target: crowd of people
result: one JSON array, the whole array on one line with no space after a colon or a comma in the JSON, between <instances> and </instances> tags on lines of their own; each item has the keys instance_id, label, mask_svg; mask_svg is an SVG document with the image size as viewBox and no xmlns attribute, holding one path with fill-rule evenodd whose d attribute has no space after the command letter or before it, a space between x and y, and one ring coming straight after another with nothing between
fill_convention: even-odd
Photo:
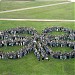
<instances>
[{"instance_id":1,"label":"crowd of people","mask_svg":"<svg viewBox=\"0 0 75 75\"><path fill-rule=\"evenodd\" d=\"M14 59L23 58L21 57L25 56L31 52L33 52L36 57L39 61L42 60L46 60L44 59L49 60L50 58L50 57L58 59L68 59L75 58L75 42L73 42L75 39L75 31L67 28L61 27L57 27L45 28L42 33L43 34L38 34L36 30L32 28L24 27L17 27L19 28L14 28L9 30L1 31L0 32L0 47L2 47L7 46L5 47L12 46L22 46L24 47L16 51L6 52L0 51L0 59ZM64 47L68 47L72 49L72 51L68 52L64 52L64 53L60 51L59 52L57 51L53 51L51 48L54 47L62 47L60 48ZM64 35L60 35L56 36L57 35L53 35L50 33L54 31L57 32L62 32L66 33ZM19 34L28 34L32 36L23 36ZM49 33L51 34L48 34Z\"/></svg>"},{"instance_id":2,"label":"crowd of people","mask_svg":"<svg viewBox=\"0 0 75 75\"><path fill-rule=\"evenodd\" d=\"M75 40L75 31L68 28L60 27L53 27L49 28L45 28L43 31L43 33L47 33L45 34L50 33L49 35L46 36L50 38L48 39L55 40ZM56 36L55 34L54 36L50 34L52 33L53 32L64 32L64 36L63 34Z\"/></svg>"}]
</instances>

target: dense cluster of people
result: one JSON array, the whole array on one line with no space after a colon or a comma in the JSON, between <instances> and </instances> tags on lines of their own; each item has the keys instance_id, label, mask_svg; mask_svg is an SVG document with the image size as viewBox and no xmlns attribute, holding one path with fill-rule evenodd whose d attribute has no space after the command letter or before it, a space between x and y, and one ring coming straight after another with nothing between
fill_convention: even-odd
<instances>
[{"instance_id":1,"label":"dense cluster of people","mask_svg":"<svg viewBox=\"0 0 75 75\"><path fill-rule=\"evenodd\" d=\"M61 27L53 27L51 28L45 28L43 32L44 33L48 34L46 33L52 33L53 31L58 32L64 32L66 34L62 35L57 35L59 36L54 35L54 36L50 34L46 36L50 38L48 39L55 40L75 40L75 31L67 28Z\"/></svg>"},{"instance_id":2,"label":"dense cluster of people","mask_svg":"<svg viewBox=\"0 0 75 75\"><path fill-rule=\"evenodd\" d=\"M49 60L49 56L50 57L58 59L66 59L75 58L75 42L73 42L75 39L75 31L67 28L61 27L56 27L46 28L44 29L42 34L39 35L35 29L26 27L17 27L19 28L14 28L9 30L1 31L0 32L0 47L2 47L7 46L5 47L12 46L23 46L23 48L20 48L22 49L16 51L6 52L0 51L0 59L14 59L23 58L21 57L25 56L31 52L33 52L37 59L40 61L41 60L45 60L43 59ZM60 51L59 52L55 51L54 52L51 48L54 47L62 47L60 48L64 47L68 47L72 49L72 51L70 52L64 52L64 53ZM57 32L62 32L66 33L64 35L60 35L56 36L55 34L55 36L50 33L54 31ZM32 36L23 36L19 34L28 34ZM51 34L48 34L49 33Z\"/></svg>"}]
</instances>

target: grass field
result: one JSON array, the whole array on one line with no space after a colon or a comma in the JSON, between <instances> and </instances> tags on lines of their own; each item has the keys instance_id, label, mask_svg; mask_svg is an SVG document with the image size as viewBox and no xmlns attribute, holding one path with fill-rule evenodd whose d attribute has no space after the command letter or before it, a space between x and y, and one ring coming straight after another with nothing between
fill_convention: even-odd
<instances>
[{"instance_id":1,"label":"grass field","mask_svg":"<svg viewBox=\"0 0 75 75\"><path fill-rule=\"evenodd\" d=\"M15 60L0 60L0 75L75 75L75 59L64 60L60 60L52 58L50 58L50 61L38 61L36 57L34 55L32 51L31 53L21 59ZM75 8L74 10L75 3L70 3L68 4L60 5L49 7L42 8L30 10L22 11L7 13L0 14L0 18L38 18L47 19L45 18L50 19L70 19L74 20L75 18L74 12L75 14ZM75 31L75 22L32 22L26 21L28 22L20 21L0 21L0 30L4 30L12 28L15 28L20 26L25 27L30 27L35 28L38 32L40 34L43 32L41 31L45 29L44 28L48 27L57 26L61 26L66 27L72 29L74 29ZM11 2L9 3L5 1L6 2L1 2L4 3L0 6L2 7L0 11L7 10L15 9L19 8L23 8L35 6L42 5L57 3L56 1L50 2L36 2L38 3L34 2L27 3ZM17 50L21 48L19 45L19 47L15 46L13 47L6 47L0 48L1 52L2 50L4 51L8 51ZM61 49L62 52L67 51L72 51L70 50L72 49L64 47L66 48L53 48L53 50L58 51L60 51ZM7 5L7 7L3 6L3 4ZM57 32L57 36L59 34L61 35L61 33L58 33ZM56 33L53 33L53 35L56 34Z\"/></svg>"},{"instance_id":2,"label":"grass field","mask_svg":"<svg viewBox=\"0 0 75 75\"><path fill-rule=\"evenodd\" d=\"M21 59L17 60L0 60L0 66L1 64L0 69L0 74L3 75L1 74L6 75L74 75L75 71L75 59L65 60L59 60L51 58L50 57L50 61L41 61L39 62L36 58L33 53L30 53L30 54ZM16 22L12 21L0 21L1 25L0 23L0 30L6 30L4 29L14 28L19 26L32 27L36 29L39 33L40 34L44 28L54 26L60 26L67 27L71 29L75 29L74 23L70 23L69 21L69 23L55 22L56 23L50 22L18 22L14 21ZM65 50L63 51L70 50L68 51L72 50L68 48L63 48L60 50ZM15 48L14 46L12 49L10 48L12 50L16 49ZM52 49L55 50L57 50L57 48ZM5 49L8 50L8 48Z\"/></svg>"},{"instance_id":3,"label":"grass field","mask_svg":"<svg viewBox=\"0 0 75 75\"><path fill-rule=\"evenodd\" d=\"M37 1L38 2L33 1L31 2L19 1L13 2L15 1L1 1L0 4L0 11L9 10L20 8L25 8L35 6L43 5L55 3L62 2L64 1L49 1L45 2L47 1L42 2L41 0L41 2Z\"/></svg>"},{"instance_id":4,"label":"grass field","mask_svg":"<svg viewBox=\"0 0 75 75\"><path fill-rule=\"evenodd\" d=\"M74 6L75 8L75 3L68 3L70 4L66 4L54 6L41 8L34 9L28 10L19 11L15 12L17 11L8 13L2 13L0 14L0 18L26 18L31 19L29 18L33 19L37 18L38 19L42 18L45 19L73 19L71 20L75 19L75 14L74 16L75 11ZM41 2L43 3L39 2L33 2L25 3L21 5L21 2L19 5L19 2L17 6L16 3L14 5L13 2L11 3L10 2L8 6L7 4L7 8L5 7L4 7L3 3L5 2L3 2L1 7L3 7L1 8L5 10L6 9L7 10L15 8L15 9L18 8L22 8L26 7L24 8L32 6L31 7L34 5L35 6L46 5L51 3L51 4L59 2L60 1L55 1L51 2ZM9 5L11 4L11 6ZM5 5L6 7L6 4ZM15 6L12 6L13 5Z\"/></svg>"}]
</instances>

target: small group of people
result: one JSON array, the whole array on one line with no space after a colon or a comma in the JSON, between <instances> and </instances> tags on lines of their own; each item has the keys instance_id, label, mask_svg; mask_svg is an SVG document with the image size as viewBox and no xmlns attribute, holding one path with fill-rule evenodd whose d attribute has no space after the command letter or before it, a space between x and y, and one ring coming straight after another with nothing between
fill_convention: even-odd
<instances>
[{"instance_id":1,"label":"small group of people","mask_svg":"<svg viewBox=\"0 0 75 75\"><path fill-rule=\"evenodd\" d=\"M6 52L0 51L0 59L14 59L23 58L21 57L25 56L31 52L35 53L34 54L38 60L38 61L43 60L49 60L50 58L50 57L58 59L66 59L75 58L75 42L73 42L75 39L75 31L73 30L67 29L69 28L59 27L45 28L45 31L44 29L42 34L38 34L36 30L31 28L25 27L17 27L19 28L14 28L9 30L1 31L0 32L0 47L4 47L5 45L5 47L12 46L22 46L24 47L16 51ZM51 48L54 47L62 47L60 48L64 47L68 47L72 49L72 51L70 52L64 52L64 53L60 51L59 52L55 51L54 52ZM65 34L63 36L61 35L58 36L49 34L48 33L54 32L52 31L59 32L64 32ZM19 34L29 34L32 36L24 36Z\"/></svg>"},{"instance_id":2,"label":"small group of people","mask_svg":"<svg viewBox=\"0 0 75 75\"><path fill-rule=\"evenodd\" d=\"M48 36L47 37L49 37L49 39L54 40L75 40L75 31L67 28L61 27L54 27L48 28L48 27L44 29L43 32L44 33ZM64 32L65 34L63 36L63 34L56 36L58 35L54 35L50 34L53 32ZM48 35L47 34L47 33L51 33Z\"/></svg>"},{"instance_id":3,"label":"small group of people","mask_svg":"<svg viewBox=\"0 0 75 75\"><path fill-rule=\"evenodd\" d=\"M6 39L13 38L13 39L17 37L18 39L18 35L19 37L20 38L19 34L20 35L21 34L28 34L33 35L38 32L34 29L27 27L16 27L18 28L13 28L8 30L0 31L0 39L5 40ZM22 38L23 36L24 35L21 36Z\"/></svg>"},{"instance_id":4,"label":"small group of people","mask_svg":"<svg viewBox=\"0 0 75 75\"><path fill-rule=\"evenodd\" d=\"M50 41L48 40L47 44L50 48L55 47L62 47L60 48L64 47L68 47L72 49L72 51L68 52L66 52L62 53L61 51L57 52L58 51L53 51L50 53L52 57L59 59L64 59L75 58L75 42L65 41L58 41L54 40Z\"/></svg>"},{"instance_id":5,"label":"small group of people","mask_svg":"<svg viewBox=\"0 0 75 75\"><path fill-rule=\"evenodd\" d=\"M16 51L6 52L0 51L0 59L17 59L22 58L22 57L27 55L28 54L32 51L31 45L27 46L24 46L24 47L20 49L15 52Z\"/></svg>"},{"instance_id":6,"label":"small group of people","mask_svg":"<svg viewBox=\"0 0 75 75\"><path fill-rule=\"evenodd\" d=\"M75 35L75 31L68 28L60 27L54 27L48 28L48 27L44 29L43 32L44 33L49 33L50 31L50 33L54 31L63 32L67 33L68 34L74 33Z\"/></svg>"},{"instance_id":7,"label":"small group of people","mask_svg":"<svg viewBox=\"0 0 75 75\"><path fill-rule=\"evenodd\" d=\"M5 47L12 46L23 46L23 48L22 49L17 51L17 52L14 51L10 52L6 52L0 51L0 59L8 59L9 58L14 59L12 58L16 59L14 58L20 58L29 53L31 48L30 49L27 47L30 47L30 43L32 42L33 35L38 32L34 29L27 27L16 27L18 28L13 28L8 30L2 31L0 31L0 47L4 47L5 45ZM20 35L21 34L29 34L30 36L31 37Z\"/></svg>"}]
</instances>

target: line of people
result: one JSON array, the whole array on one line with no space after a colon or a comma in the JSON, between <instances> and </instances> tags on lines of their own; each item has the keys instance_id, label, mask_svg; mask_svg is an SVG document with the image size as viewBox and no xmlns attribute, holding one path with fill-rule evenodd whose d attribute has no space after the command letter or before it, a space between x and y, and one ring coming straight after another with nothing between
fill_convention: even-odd
<instances>
[{"instance_id":1,"label":"line of people","mask_svg":"<svg viewBox=\"0 0 75 75\"><path fill-rule=\"evenodd\" d=\"M67 28L61 27L53 27L49 28L45 28L43 31L44 34L45 32L46 37L47 37L52 40L75 40L75 31ZM50 34L53 32L64 32L66 34L62 35L58 35L58 36ZM50 33L48 36L47 33Z\"/></svg>"},{"instance_id":2,"label":"line of people","mask_svg":"<svg viewBox=\"0 0 75 75\"><path fill-rule=\"evenodd\" d=\"M58 59L66 59L75 58L75 42L72 42L75 40L75 31L73 30L67 29L69 28L59 27L45 28L45 29L41 35L39 35L35 29L24 27L17 27L19 28L14 28L9 30L1 31L0 32L0 47L2 47L7 46L5 47L12 46L16 46L14 45L20 46L18 45L23 46L23 48L19 50L10 52L6 52L0 51L0 59L14 59L23 58L21 57L25 56L31 52L33 52L36 57L39 61L42 60L49 60L50 57ZM64 47L68 47L72 49L72 51L70 52L63 52L65 53L60 52L56 52L51 49L53 47L62 47L60 48ZM61 36L54 36L46 33L48 33L53 31L57 31L61 32L63 31L68 34ZM20 34L25 34L26 32L26 34L30 34L32 35L31 37L27 36L20 36ZM72 39L73 41L71 41Z\"/></svg>"}]
</instances>

